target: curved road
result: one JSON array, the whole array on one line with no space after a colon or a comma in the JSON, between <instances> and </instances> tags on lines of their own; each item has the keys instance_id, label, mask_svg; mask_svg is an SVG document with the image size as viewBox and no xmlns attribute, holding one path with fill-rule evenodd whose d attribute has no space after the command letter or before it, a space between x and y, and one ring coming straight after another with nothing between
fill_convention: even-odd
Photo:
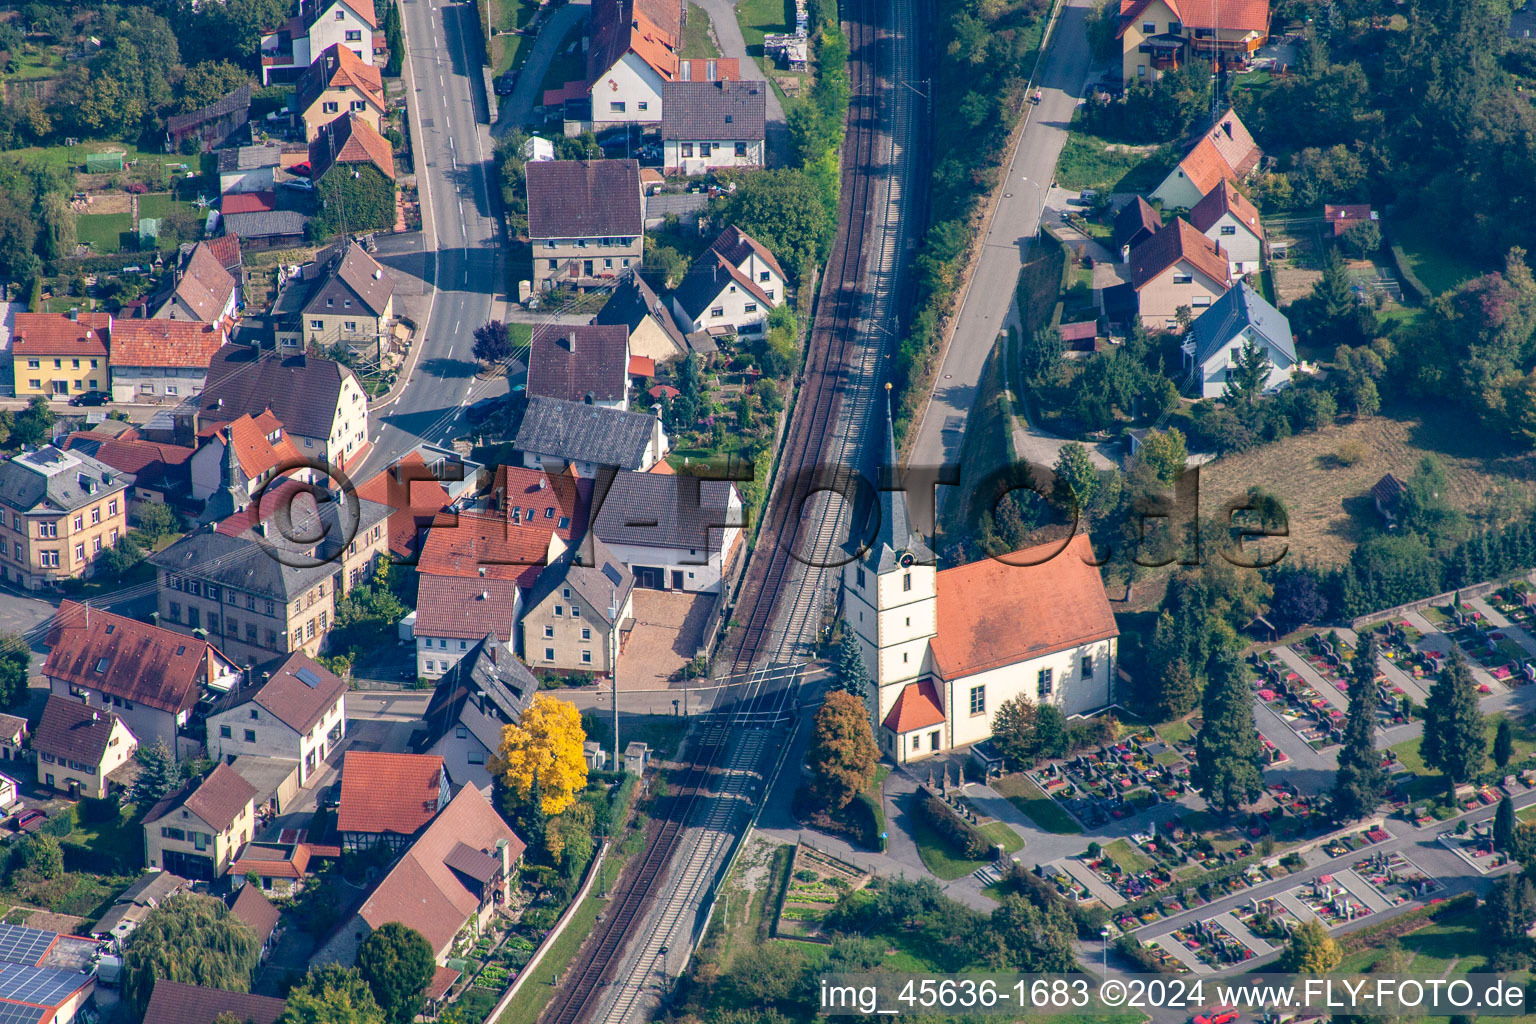
<instances>
[{"instance_id":1,"label":"curved road","mask_svg":"<svg viewBox=\"0 0 1536 1024\"><path fill-rule=\"evenodd\" d=\"M422 230L414 237L379 239L379 259L397 271L425 282L428 306L418 325L418 335L406 363L407 382L393 400L371 410L373 448L354 478L366 480L422 441L442 442L460 432L464 407L485 396L505 392L505 379L478 381L471 351L473 329L490 318L494 301L503 295L505 275L495 211L493 149L488 128L475 11L470 3L441 3L436 0L403 0L402 9L407 49L405 82L422 212Z\"/></svg>"}]
</instances>

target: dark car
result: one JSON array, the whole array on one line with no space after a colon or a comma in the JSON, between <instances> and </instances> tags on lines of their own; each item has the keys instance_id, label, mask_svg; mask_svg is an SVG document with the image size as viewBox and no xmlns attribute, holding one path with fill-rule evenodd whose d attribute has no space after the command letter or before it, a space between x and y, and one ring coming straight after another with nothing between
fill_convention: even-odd
<instances>
[{"instance_id":1,"label":"dark car","mask_svg":"<svg viewBox=\"0 0 1536 1024\"><path fill-rule=\"evenodd\" d=\"M92 407L104 405L108 399L106 393L99 391L89 391L72 397L69 401L70 406Z\"/></svg>"},{"instance_id":2,"label":"dark car","mask_svg":"<svg viewBox=\"0 0 1536 1024\"><path fill-rule=\"evenodd\" d=\"M321 807L325 809L334 809L339 807L341 790L341 783L339 780L325 789L321 802Z\"/></svg>"},{"instance_id":3,"label":"dark car","mask_svg":"<svg viewBox=\"0 0 1536 1024\"><path fill-rule=\"evenodd\" d=\"M515 89L517 78L517 72L509 72L496 78L494 82L494 92L498 95L507 95L512 93Z\"/></svg>"},{"instance_id":4,"label":"dark car","mask_svg":"<svg viewBox=\"0 0 1536 1024\"><path fill-rule=\"evenodd\" d=\"M34 808L19 812L14 819L14 829L19 832L30 832L41 828L48 815L43 810Z\"/></svg>"}]
</instances>

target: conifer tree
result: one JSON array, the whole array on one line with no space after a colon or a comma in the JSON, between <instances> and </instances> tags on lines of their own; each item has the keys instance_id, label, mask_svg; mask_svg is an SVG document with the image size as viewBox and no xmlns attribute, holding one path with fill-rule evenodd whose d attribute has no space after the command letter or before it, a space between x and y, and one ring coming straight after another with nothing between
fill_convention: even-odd
<instances>
[{"instance_id":1,"label":"conifer tree","mask_svg":"<svg viewBox=\"0 0 1536 1024\"><path fill-rule=\"evenodd\" d=\"M1430 690L1425 709L1421 755L1425 764L1442 772L1451 786L1468 781L1482 766L1486 747L1486 725L1478 703L1478 697L1470 668L1458 647L1453 646L1446 663Z\"/></svg>"},{"instance_id":2,"label":"conifer tree","mask_svg":"<svg viewBox=\"0 0 1536 1024\"><path fill-rule=\"evenodd\" d=\"M1338 769L1333 793L1336 813L1340 818L1358 818L1368 816L1382 800L1386 786L1386 778L1375 743L1376 711L1379 702L1375 680L1377 667L1375 637L1367 633L1361 636L1352 665L1348 691L1349 707L1342 744L1338 756Z\"/></svg>"},{"instance_id":3,"label":"conifer tree","mask_svg":"<svg viewBox=\"0 0 1536 1024\"><path fill-rule=\"evenodd\" d=\"M1223 645L1212 655L1202 703L1203 725L1196 739L1196 763L1193 778L1201 793L1214 808L1229 812L1256 799L1263 793L1263 760L1262 747L1254 721L1251 689L1234 652Z\"/></svg>"}]
</instances>

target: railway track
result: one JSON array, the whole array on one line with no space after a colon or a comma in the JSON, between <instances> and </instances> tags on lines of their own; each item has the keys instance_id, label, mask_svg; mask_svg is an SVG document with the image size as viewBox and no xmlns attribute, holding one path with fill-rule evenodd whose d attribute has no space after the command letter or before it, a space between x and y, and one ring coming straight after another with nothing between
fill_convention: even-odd
<instances>
[{"instance_id":1,"label":"railway track","mask_svg":"<svg viewBox=\"0 0 1536 1024\"><path fill-rule=\"evenodd\" d=\"M844 0L843 15L850 43L850 106L843 155L838 234L822 280L803 381L757 549L749 565L737 614L743 622L729 653L735 693L699 727L690 765L641 859L626 870L628 877L571 969L541 1024L605 1024L639 1020L653 971L665 972L695 937L685 926L709 902L713 886L789 740L783 726L792 720L801 669L797 656L813 638L831 569L819 568L847 530L852 508L827 500L827 488L848 491L873 406L882 343L865 338L871 326L890 332L894 274L886 272L872 288L882 315L867 320L872 295L863 288L873 263L877 271L899 265L897 232L905 228L905 211L890 217L889 204L901 202L888 171L892 149L881 122L893 80L910 74L910 68L879 68L879 18L909 18L915 0ZM907 114L887 118L887 128L910 132L910 102L895 105ZM905 40L906 60L916 50Z\"/></svg>"}]
</instances>

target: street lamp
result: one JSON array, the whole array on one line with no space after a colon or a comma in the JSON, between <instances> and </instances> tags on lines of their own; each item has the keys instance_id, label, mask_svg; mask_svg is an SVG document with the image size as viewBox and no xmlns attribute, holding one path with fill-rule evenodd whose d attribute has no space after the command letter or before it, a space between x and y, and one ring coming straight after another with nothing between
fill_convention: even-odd
<instances>
[{"instance_id":1,"label":"street lamp","mask_svg":"<svg viewBox=\"0 0 1536 1024\"><path fill-rule=\"evenodd\" d=\"M1021 176L1021 180L1030 184L1036 188L1040 194L1040 209L1037 221L1037 234L1043 225L1043 221L1045 209L1048 198L1048 189L1043 185L1026 176Z\"/></svg>"},{"instance_id":2,"label":"street lamp","mask_svg":"<svg viewBox=\"0 0 1536 1024\"><path fill-rule=\"evenodd\" d=\"M1100 934L1103 941L1103 968L1105 976L1107 977L1107 964L1108 946L1110 930L1106 924L1105 926L1101 927Z\"/></svg>"}]
</instances>

